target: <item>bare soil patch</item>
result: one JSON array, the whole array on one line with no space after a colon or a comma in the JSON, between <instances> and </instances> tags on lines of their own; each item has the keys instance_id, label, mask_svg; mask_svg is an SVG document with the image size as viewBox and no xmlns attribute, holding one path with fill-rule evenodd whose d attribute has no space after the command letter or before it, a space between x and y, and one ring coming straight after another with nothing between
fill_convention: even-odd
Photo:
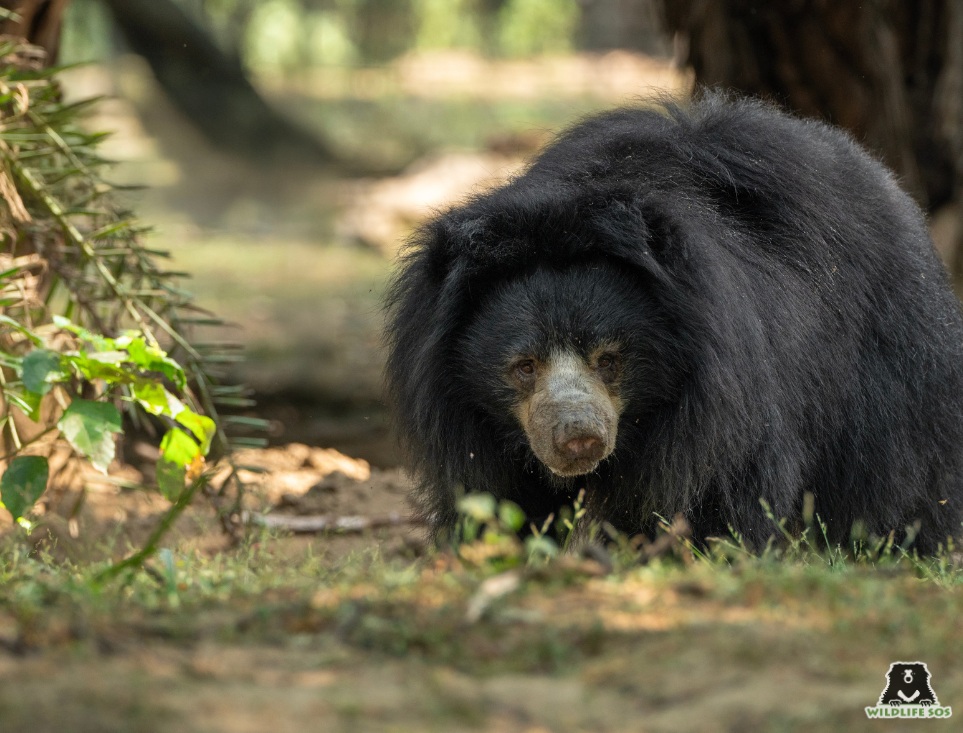
<instances>
[{"instance_id":1,"label":"bare soil patch","mask_svg":"<svg viewBox=\"0 0 963 733\"><path fill-rule=\"evenodd\" d=\"M311 547L333 561L361 549L377 547L386 555L420 552L423 548L422 529L408 518L411 513L407 498L410 481L400 469L376 469L365 460L352 458L335 450L296 443L268 448L240 450L235 456L244 485L242 508L256 526L260 517L326 518L333 529L315 534L286 532L282 520L278 543L292 553ZM117 466L108 479L81 463L71 461L38 505L39 520L29 539L36 549L62 561L88 562L108 554L118 558L143 543L169 505L155 493L133 488L145 477L132 466ZM231 540L222 530L212 505L199 496L175 525L165 543L184 552L215 553L230 550ZM0 521L0 531L13 532L7 513ZM225 465L214 474L215 486L229 469ZM378 521L391 517L397 520L386 526Z\"/></svg>"}]
</instances>

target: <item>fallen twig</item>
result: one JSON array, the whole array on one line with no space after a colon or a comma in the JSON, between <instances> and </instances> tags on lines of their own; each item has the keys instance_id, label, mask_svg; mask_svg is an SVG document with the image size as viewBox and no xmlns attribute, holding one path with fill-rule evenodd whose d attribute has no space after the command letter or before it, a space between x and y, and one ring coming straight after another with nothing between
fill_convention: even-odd
<instances>
[{"instance_id":1,"label":"fallen twig","mask_svg":"<svg viewBox=\"0 0 963 733\"><path fill-rule=\"evenodd\" d=\"M393 513L387 515L371 517L358 515L352 516L263 514L252 512L243 512L242 517L243 523L274 529L279 529L301 534L332 532L345 533L359 533L369 530L395 526L417 526L423 524L422 520L416 516Z\"/></svg>"}]
</instances>

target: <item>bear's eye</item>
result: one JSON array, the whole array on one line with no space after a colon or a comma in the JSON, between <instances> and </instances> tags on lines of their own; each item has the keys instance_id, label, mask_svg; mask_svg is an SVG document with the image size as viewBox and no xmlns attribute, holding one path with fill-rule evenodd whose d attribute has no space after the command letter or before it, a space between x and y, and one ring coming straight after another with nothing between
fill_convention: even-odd
<instances>
[{"instance_id":1,"label":"bear's eye","mask_svg":"<svg viewBox=\"0 0 963 733\"><path fill-rule=\"evenodd\" d=\"M594 370L604 383L609 384L614 384L618 378L620 370L620 362L618 354L610 352L603 352L595 359Z\"/></svg>"},{"instance_id":2,"label":"bear's eye","mask_svg":"<svg viewBox=\"0 0 963 733\"><path fill-rule=\"evenodd\" d=\"M525 380L529 379L535 375L537 369L535 361L532 359L525 359L515 363L514 371L519 378Z\"/></svg>"}]
</instances>

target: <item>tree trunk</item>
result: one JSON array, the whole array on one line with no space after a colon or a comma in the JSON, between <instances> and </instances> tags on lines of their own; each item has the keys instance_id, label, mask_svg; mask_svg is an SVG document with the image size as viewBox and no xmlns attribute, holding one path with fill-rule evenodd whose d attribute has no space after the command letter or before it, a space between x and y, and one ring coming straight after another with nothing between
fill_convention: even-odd
<instances>
[{"instance_id":1,"label":"tree trunk","mask_svg":"<svg viewBox=\"0 0 963 733\"><path fill-rule=\"evenodd\" d=\"M583 50L601 52L617 49L626 49L663 57L668 51L665 35L660 30L656 0L580 0L581 18L578 39L578 47Z\"/></svg>"},{"instance_id":2,"label":"tree trunk","mask_svg":"<svg viewBox=\"0 0 963 733\"><path fill-rule=\"evenodd\" d=\"M700 85L729 87L772 99L807 116L822 117L853 131L860 140L879 152L926 207L935 208L952 199L954 156L941 108L946 102L938 92L953 69L945 62L960 38L951 39L952 16L960 15L959 4L951 0L933 0L927 3L869 2L860 4L830 0L772 3L749 0L665 0L663 7L668 27L677 34L677 51L693 67Z\"/></svg>"},{"instance_id":3,"label":"tree trunk","mask_svg":"<svg viewBox=\"0 0 963 733\"><path fill-rule=\"evenodd\" d=\"M31 44L43 49L46 55L43 61L45 66L56 62L59 49L61 30L62 16L70 0L0 0L0 8L16 13L17 18L8 18L0 21L0 34L22 38Z\"/></svg>"},{"instance_id":4,"label":"tree trunk","mask_svg":"<svg viewBox=\"0 0 963 733\"><path fill-rule=\"evenodd\" d=\"M921 205L931 212L956 208L957 234L943 253L957 278L963 274L963 142L963 4L958 0L929 0L920 3L895 0L870 0L860 3L831 0L797 0L793 2L769 2L765 0L661 0L666 27L674 33L677 58L693 67L699 85L724 87L767 98L804 115L822 118L848 129L886 161Z\"/></svg>"},{"instance_id":5,"label":"tree trunk","mask_svg":"<svg viewBox=\"0 0 963 733\"><path fill-rule=\"evenodd\" d=\"M171 0L103 0L131 49L147 61L162 88L172 102L213 145L245 156L284 162L296 161L304 163L325 164L335 162L335 156L323 142L280 115L265 101L247 78L239 58L220 49L208 34Z\"/></svg>"}]
</instances>

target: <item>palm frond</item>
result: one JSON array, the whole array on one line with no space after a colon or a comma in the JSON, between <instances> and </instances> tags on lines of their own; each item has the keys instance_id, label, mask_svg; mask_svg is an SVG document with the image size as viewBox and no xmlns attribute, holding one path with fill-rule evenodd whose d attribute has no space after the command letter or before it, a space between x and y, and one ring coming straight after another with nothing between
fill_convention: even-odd
<instances>
[{"instance_id":1,"label":"palm frond","mask_svg":"<svg viewBox=\"0 0 963 733\"><path fill-rule=\"evenodd\" d=\"M236 345L211 339L211 331L226 324L195 304L181 273L165 270L159 263L167 253L144 244L144 235L150 230L131 212L118 205L114 187L105 177L108 164L97 149L105 134L83 129L82 116L98 103L96 99L66 104L52 71L16 64L22 47L4 39L0 43L0 306L8 319L32 329L51 322L54 315L64 315L95 332L113 337L132 327L142 331L148 342L169 352L185 368L190 384L186 399L218 424L213 451L228 455L237 441L247 447L265 427L262 420L224 418L221 409L247 409L252 404L244 387L224 384L223 366L240 358ZM9 352L24 338L16 329L0 324L0 348ZM0 401L0 421L9 407Z\"/></svg>"}]
</instances>

